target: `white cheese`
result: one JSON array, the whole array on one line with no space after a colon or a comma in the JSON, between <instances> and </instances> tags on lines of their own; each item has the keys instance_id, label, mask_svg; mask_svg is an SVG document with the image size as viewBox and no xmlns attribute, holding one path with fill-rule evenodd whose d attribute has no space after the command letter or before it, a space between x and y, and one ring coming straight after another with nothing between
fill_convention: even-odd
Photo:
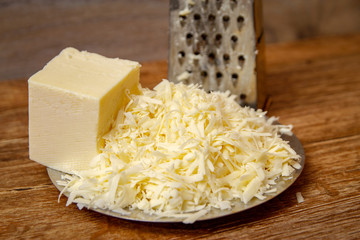
<instances>
[{"instance_id":1,"label":"white cheese","mask_svg":"<svg viewBox=\"0 0 360 240\"><path fill-rule=\"evenodd\" d=\"M304 202L304 199L301 193L302 192L297 192L296 194L297 202L300 203Z\"/></svg>"},{"instance_id":2,"label":"white cheese","mask_svg":"<svg viewBox=\"0 0 360 240\"><path fill-rule=\"evenodd\" d=\"M139 82L139 64L128 60L110 59L93 53L81 52L73 48L65 48L58 56L53 59L40 71L31 77L28 82L29 88L29 145L30 159L52 168L66 172L88 169L89 161L99 153L99 149L103 146L104 140L100 138L110 130L120 108L126 106L129 100L124 91L129 90L133 93L139 92L138 86Z\"/></svg>"},{"instance_id":3,"label":"white cheese","mask_svg":"<svg viewBox=\"0 0 360 240\"><path fill-rule=\"evenodd\" d=\"M88 207L98 207L120 212L138 208L145 213L169 217L177 217L183 219L184 223L191 223L208 212L211 208L230 209L235 201L242 201L245 205L254 198L263 199L265 195L274 191L276 181L281 175L290 176L291 167L299 157L280 136L280 132L288 126L272 125L273 119L266 120L264 111L240 107L228 93L215 92L207 93L194 85L174 84L164 80L152 90L142 89L143 95L133 96L125 111L119 111L117 123L111 131L104 136L106 144L101 154L92 161L92 169L78 173L72 176L67 176L62 183L70 193L70 201L77 202L89 201Z\"/></svg>"},{"instance_id":4,"label":"white cheese","mask_svg":"<svg viewBox=\"0 0 360 240\"><path fill-rule=\"evenodd\" d=\"M189 72L185 71L183 73L178 76L177 75L177 80L181 82L184 82L189 79L191 75L190 74Z\"/></svg>"}]
</instances>

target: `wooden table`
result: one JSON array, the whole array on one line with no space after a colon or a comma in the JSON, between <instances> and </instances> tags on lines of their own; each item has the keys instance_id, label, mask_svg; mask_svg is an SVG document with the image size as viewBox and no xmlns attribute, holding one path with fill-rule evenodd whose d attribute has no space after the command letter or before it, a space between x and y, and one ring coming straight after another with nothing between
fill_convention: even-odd
<instances>
[{"instance_id":1,"label":"wooden table","mask_svg":"<svg viewBox=\"0 0 360 240\"><path fill-rule=\"evenodd\" d=\"M330 239L360 239L360 66L360 35L347 36L323 38L279 45L271 45L266 49L268 90L271 94L272 104L268 114L279 116L282 123L295 125L294 131L303 144L306 154L306 166L301 176L292 187L278 197L262 205L248 211L212 221L199 222L192 225L143 223L117 219L86 210L79 211L75 205L65 207L66 197L61 198L60 203L57 202L59 192L51 183L47 175L46 168L28 159L27 84L25 80L0 82L0 238L5 239L33 238L38 239L147 239L197 239L202 238L217 239L221 238L238 239L309 239L313 238ZM142 84L151 87L167 76L165 62L143 63ZM295 192L301 192L305 199L304 203L297 203Z\"/></svg>"}]
</instances>

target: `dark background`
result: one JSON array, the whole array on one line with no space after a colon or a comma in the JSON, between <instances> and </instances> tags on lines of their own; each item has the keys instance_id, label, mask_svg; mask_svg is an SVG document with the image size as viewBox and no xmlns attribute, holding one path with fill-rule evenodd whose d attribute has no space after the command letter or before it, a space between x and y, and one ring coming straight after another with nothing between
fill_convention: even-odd
<instances>
[{"instance_id":1,"label":"dark background","mask_svg":"<svg viewBox=\"0 0 360 240\"><path fill-rule=\"evenodd\" d=\"M163 0L61 0L0 0L0 80L21 79L27 78L36 72L62 49L68 46L99 53L109 57L118 57L142 62L167 59L168 35L168 18L169 0ZM264 23L265 27L267 44L287 42L296 40L323 36L348 34L360 31L360 0L263 0Z\"/></svg>"}]
</instances>

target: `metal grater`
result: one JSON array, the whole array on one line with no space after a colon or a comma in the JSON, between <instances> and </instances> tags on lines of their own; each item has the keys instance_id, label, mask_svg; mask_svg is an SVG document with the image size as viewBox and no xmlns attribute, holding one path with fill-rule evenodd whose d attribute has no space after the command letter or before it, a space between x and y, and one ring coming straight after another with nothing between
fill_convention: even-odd
<instances>
[{"instance_id":1,"label":"metal grater","mask_svg":"<svg viewBox=\"0 0 360 240\"><path fill-rule=\"evenodd\" d=\"M207 91L229 91L236 96L240 104L253 107L264 108L265 104L264 77L264 41L262 23L262 0L170 0L170 41L168 79L173 82L194 83L200 84Z\"/></svg>"}]
</instances>

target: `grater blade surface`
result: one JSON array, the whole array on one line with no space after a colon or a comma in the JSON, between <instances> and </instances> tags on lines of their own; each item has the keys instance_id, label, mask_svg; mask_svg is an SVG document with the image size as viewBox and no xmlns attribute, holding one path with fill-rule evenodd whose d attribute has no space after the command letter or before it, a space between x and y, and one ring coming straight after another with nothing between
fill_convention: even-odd
<instances>
[{"instance_id":1,"label":"grater blade surface","mask_svg":"<svg viewBox=\"0 0 360 240\"><path fill-rule=\"evenodd\" d=\"M256 108L263 108L265 102L264 79L264 65L263 55L264 41L262 23L262 15L261 0L170 0L170 25L169 62L168 77L170 81L188 84L193 83L199 84L207 91L224 91L228 90L237 97L238 102L242 105L246 105Z\"/></svg>"}]
</instances>

